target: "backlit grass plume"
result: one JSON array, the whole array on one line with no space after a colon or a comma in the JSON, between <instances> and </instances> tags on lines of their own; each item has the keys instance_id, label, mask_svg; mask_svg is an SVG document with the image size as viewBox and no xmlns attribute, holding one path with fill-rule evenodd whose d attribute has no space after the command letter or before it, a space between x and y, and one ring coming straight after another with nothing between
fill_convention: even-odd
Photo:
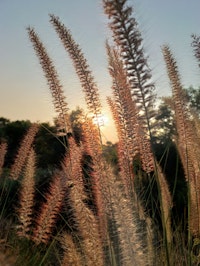
<instances>
[{"instance_id":1,"label":"backlit grass plume","mask_svg":"<svg viewBox=\"0 0 200 266\"><path fill-rule=\"evenodd\" d=\"M199 156L199 152L200 146L198 145L199 141L193 129L193 124L190 119L190 114L188 111L187 101L185 97L178 70L177 64L173 56L169 46L163 46L163 53L172 89L172 94L175 113L175 119L177 132L178 136L176 141L178 150L180 155L188 185L189 196L188 200L189 208L188 207L189 215L189 228L193 235L200 236L200 208L199 210L200 202L200 179Z\"/></svg>"},{"instance_id":2,"label":"backlit grass plume","mask_svg":"<svg viewBox=\"0 0 200 266\"><path fill-rule=\"evenodd\" d=\"M150 143L151 135L151 130L150 120L153 114L154 94L153 96L154 89L154 85L151 80L151 72L147 64L142 45L142 38L140 32L139 32L137 23L134 17L132 17L132 8L128 6L126 0L104 0L103 2L105 14L106 13L110 21L109 25L113 33L113 38L119 52L118 55L122 61L122 66L126 81L128 85L133 102L134 101L135 117L138 117L134 131L138 136L137 142L139 146L141 159L144 168L146 172L151 172L154 168L153 156ZM126 108L130 108L130 100L127 99ZM115 79L118 73L114 73ZM138 109L135 109L136 105Z\"/></svg>"},{"instance_id":3,"label":"backlit grass plume","mask_svg":"<svg viewBox=\"0 0 200 266\"><path fill-rule=\"evenodd\" d=\"M129 154L127 150L126 152L127 142L126 144L126 139L123 138L124 134L124 129L120 123L120 120L118 111L115 102L110 98L112 97L107 97L107 101L111 111L113 119L114 120L118 135L117 153L118 153L118 164L120 171L120 175L123 183L125 187L125 190L127 194L132 190L134 175L133 177L132 161L130 161Z\"/></svg>"},{"instance_id":4,"label":"backlit grass plume","mask_svg":"<svg viewBox=\"0 0 200 266\"><path fill-rule=\"evenodd\" d=\"M63 204L64 198L65 187L63 183L62 177L60 174L56 174L58 175L55 175L51 184L49 191L45 196L46 202L43 203L40 208L38 216L35 221L36 225L33 231L33 233L32 240L37 244L44 243L48 243L48 242L52 235L52 231L55 224L57 220L59 212L60 212Z\"/></svg>"},{"instance_id":5,"label":"backlit grass plume","mask_svg":"<svg viewBox=\"0 0 200 266\"><path fill-rule=\"evenodd\" d=\"M60 22L59 18L54 16L55 15L50 15L51 20L50 20L56 31L60 39L73 62L76 72L80 80L81 84L82 87L85 94L85 98L87 105L89 111L96 117L101 113L101 104L100 102L98 89L91 71L89 68L87 61L84 56L84 55L79 46L74 40L69 29L68 29Z\"/></svg>"},{"instance_id":6,"label":"backlit grass plume","mask_svg":"<svg viewBox=\"0 0 200 266\"><path fill-rule=\"evenodd\" d=\"M116 49L112 48L107 44L106 46L107 50L109 65L109 71L113 81L112 87L115 105L118 112L118 118L119 122L118 126L121 128L120 133L119 139L123 140L125 146L124 149L126 150L127 156L130 162L131 163L139 151L138 144L138 138L137 140L138 132L138 118L137 120L138 112L135 105L132 99L130 88L130 84L128 83L126 71L123 64L122 60L120 60L119 54Z\"/></svg>"},{"instance_id":7,"label":"backlit grass plume","mask_svg":"<svg viewBox=\"0 0 200 266\"><path fill-rule=\"evenodd\" d=\"M63 166L67 178L67 182L70 182L69 195L69 203L73 210L73 214L72 214L78 230L78 236L82 239L81 243L82 255L83 259L82 261L83 265L99 266L103 265L104 257L102 244L99 227L99 220L90 209L85 202L87 195L85 191L83 180L83 175L81 162L82 156L82 152L80 146L79 148L73 139L74 138L70 138L69 141L70 146L68 154L66 156Z\"/></svg>"},{"instance_id":8,"label":"backlit grass plume","mask_svg":"<svg viewBox=\"0 0 200 266\"><path fill-rule=\"evenodd\" d=\"M21 172L22 171L26 161L26 159L28 155L32 145L35 137L39 129L39 125L35 123L33 123L28 130L20 144L20 146L17 152L17 154L13 164L11 167L10 174L11 178L16 179L14 180L18 179L19 176Z\"/></svg>"},{"instance_id":9,"label":"backlit grass plume","mask_svg":"<svg viewBox=\"0 0 200 266\"><path fill-rule=\"evenodd\" d=\"M35 174L35 162L36 158L35 157L35 153L33 149L31 149L28 157L24 173L24 176L21 182L20 198L19 199L20 206L18 210L18 214L20 225L16 228L18 228L18 234L22 237L30 238L30 234L33 220L32 214L33 215L34 198L35 186L34 176Z\"/></svg>"},{"instance_id":10,"label":"backlit grass plume","mask_svg":"<svg viewBox=\"0 0 200 266\"><path fill-rule=\"evenodd\" d=\"M147 173L155 171L155 173L159 195L163 229L166 233L165 238L170 243L172 238L171 233L171 220L170 211L172 206L171 197L167 183L163 174L157 163L152 151L151 142L151 137L150 119L152 114L153 102L154 99L153 94L154 86L150 81L151 75L144 57L141 45L142 40L139 32L137 26L135 19L130 17L132 10L126 4L127 1L103 1L105 12L111 20L110 26L113 32L116 48L111 49L107 44L107 48L109 63L109 70L113 80L113 102L109 99L109 103L111 107L119 136L119 148L118 155L121 168L125 173L134 172L131 168L134 158L138 154L142 164L143 170ZM130 151L135 155L129 158L129 167L127 167L126 158L130 157ZM133 181L129 186L132 185L133 196L134 194ZM137 201L136 194L133 201ZM123 170L130 168L131 171Z\"/></svg>"},{"instance_id":11,"label":"backlit grass plume","mask_svg":"<svg viewBox=\"0 0 200 266\"><path fill-rule=\"evenodd\" d=\"M80 195L80 191L77 185L76 184L70 188L69 202L71 206L73 209L73 215L79 232L78 233L82 241L81 242L81 249L83 253L83 259L84 263L81 265L94 266L103 266L104 264L104 258L101 239L99 232L98 220L97 219L92 211L86 205L83 201L82 199L82 195Z\"/></svg>"},{"instance_id":12,"label":"backlit grass plume","mask_svg":"<svg viewBox=\"0 0 200 266\"><path fill-rule=\"evenodd\" d=\"M120 148L119 152L124 154L127 158L129 160L129 164L132 165L132 161L139 155L142 163L143 170L148 173L154 170L154 161L150 143L149 139L145 133L144 135L145 130L141 119L139 115L139 110L137 105L131 94L131 86L129 81L127 77L126 69L120 57L119 50L112 48L107 44L107 49L109 65L109 71L111 75L113 82L112 88L113 92L113 98L115 106L115 111L117 115L114 120L117 125L118 131L118 137L120 141Z\"/></svg>"},{"instance_id":13,"label":"backlit grass plume","mask_svg":"<svg viewBox=\"0 0 200 266\"><path fill-rule=\"evenodd\" d=\"M151 80L151 73L147 63L147 60L144 55L144 51L142 45L142 39L141 34L138 28L138 25L136 20L133 16L132 8L128 4L128 0L103 0L104 11L107 15L109 19L109 25L113 33L113 38L116 45L120 50L120 54L126 68L128 77L131 85L131 89L132 95L135 99L140 111L142 112L141 115L150 130L150 119L152 114L152 110L154 99L153 93L154 89L154 85Z\"/></svg>"},{"instance_id":14,"label":"backlit grass plume","mask_svg":"<svg viewBox=\"0 0 200 266\"><path fill-rule=\"evenodd\" d=\"M78 250L76 245L71 234L66 233L62 236L61 241L62 247L64 251L63 257L62 260L61 266L81 266L83 265L81 261L81 254Z\"/></svg>"},{"instance_id":15,"label":"backlit grass plume","mask_svg":"<svg viewBox=\"0 0 200 266\"><path fill-rule=\"evenodd\" d=\"M172 226L171 211L173 206L172 197L170 192L168 182L167 184L166 178L159 164L157 162L156 165L156 169L155 173L156 177L159 187L159 191L161 215L163 230L163 237L164 241L166 240L168 244L168 249L172 243ZM170 250L167 251L170 252Z\"/></svg>"},{"instance_id":16,"label":"backlit grass plume","mask_svg":"<svg viewBox=\"0 0 200 266\"><path fill-rule=\"evenodd\" d=\"M148 265L148 260L149 262L154 254L148 253L147 246L147 242L146 227L141 225L138 214L137 202L132 202L132 198L126 195L123 187L120 180L113 174L112 169L108 166L106 166L107 180L107 189L109 192L109 197L105 200L107 200L107 209L106 209L108 217L111 219L111 223L115 223L119 241L120 259L119 265L130 266L128 265L139 266ZM111 231L111 237L114 236L115 232Z\"/></svg>"},{"instance_id":17,"label":"backlit grass plume","mask_svg":"<svg viewBox=\"0 0 200 266\"><path fill-rule=\"evenodd\" d=\"M27 29L30 40L32 43L35 51L43 70L53 98L53 102L54 104L55 110L58 114L58 121L60 128L60 130L64 131L64 133L71 132L71 126L69 120L68 113L68 109L64 94L63 89L61 84L56 70L54 65L47 52L37 33L36 33L34 29L29 27Z\"/></svg>"},{"instance_id":18,"label":"backlit grass plume","mask_svg":"<svg viewBox=\"0 0 200 266\"><path fill-rule=\"evenodd\" d=\"M106 174L104 170L104 162L102 154L102 148L101 139L97 125L95 125L91 119L86 119L83 125L83 140L84 150L87 155L91 156L92 160L91 165L92 170L90 174L91 176L92 191L94 196L95 205L97 210L97 214L99 222L100 230L102 238L104 238L106 234L107 230L107 224L104 209L105 207L104 202L104 198L110 195L107 195L106 190L107 192L106 185Z\"/></svg>"},{"instance_id":19,"label":"backlit grass plume","mask_svg":"<svg viewBox=\"0 0 200 266\"><path fill-rule=\"evenodd\" d=\"M70 137L68 141L69 141L69 150L66 155L63 162L63 169L67 176L69 182L69 179L72 183L74 185L76 184L78 189L80 189L80 196L83 195L84 198L85 194L84 191L83 176L82 169L81 165L83 153L83 149L82 147L77 145L74 139L75 138Z\"/></svg>"}]
</instances>

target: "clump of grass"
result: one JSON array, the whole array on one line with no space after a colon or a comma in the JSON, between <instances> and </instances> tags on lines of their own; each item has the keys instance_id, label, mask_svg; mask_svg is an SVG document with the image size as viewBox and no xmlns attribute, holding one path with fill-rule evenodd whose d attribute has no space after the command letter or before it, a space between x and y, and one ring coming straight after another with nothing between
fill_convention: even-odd
<instances>
[{"instance_id":1,"label":"clump of grass","mask_svg":"<svg viewBox=\"0 0 200 266\"><path fill-rule=\"evenodd\" d=\"M2 235L0 241L9 242L11 246L5 249L10 254L11 247L16 249L17 257L16 262L9 262L18 265L26 258L26 265L71 265L96 266L111 265L116 266L145 265L197 265L199 253L200 222L199 209L200 200L199 193L199 150L199 117L189 108L180 79L176 62L168 46L163 46L163 53L172 89L172 106L174 110L177 134L175 141L181 160L188 187L188 214L186 224L182 230L181 226L175 227L171 210L173 206L173 197L164 172L155 155L152 144L153 139L152 122L154 114L153 109L155 101L155 87L151 80L151 72L142 45L143 41L132 9L128 4L128 0L102 0L103 8L109 20L109 25L113 34L113 45L106 44L108 59L108 69L112 79L112 97L107 98L116 126L118 137L118 174L103 157L102 141L100 125L95 125L90 118L82 119L81 128L82 133L78 142L75 138L68 111L68 106L61 83L53 63L39 37L33 28L28 28L28 34L43 70L52 95L55 110L58 114L58 130L63 137L63 142L66 154L54 174L47 190L40 192L35 182L35 177L37 165L37 157L32 148L33 141L38 131L38 124L32 124L20 145L17 155L9 172L10 182L16 182L19 188L18 207L16 211L17 218L8 219L5 215L5 203L1 213L0 225L7 221L18 224L12 227L12 233ZM73 63L83 89L88 110L92 116L97 118L101 113L101 104L99 90L82 50L73 38L70 30L61 23L58 17L50 14L50 21L59 37ZM0 169L2 173L7 146L5 142L0 147ZM195 56L199 62L199 37L193 36L193 44ZM85 155L90 158L90 172L83 167ZM148 188L144 186L137 186L137 179L148 183ZM7 190L4 183L1 193L1 202ZM6 261L0 249L0 261ZM91 186L87 186L85 176L86 174ZM151 205L142 203L145 201L151 201ZM136 163L138 167L137 171L133 170ZM88 194L93 194L89 201ZM140 193L144 195L141 201ZM37 200L36 195L41 195ZM154 186L156 182L156 191Z\"/></svg>"}]
</instances>

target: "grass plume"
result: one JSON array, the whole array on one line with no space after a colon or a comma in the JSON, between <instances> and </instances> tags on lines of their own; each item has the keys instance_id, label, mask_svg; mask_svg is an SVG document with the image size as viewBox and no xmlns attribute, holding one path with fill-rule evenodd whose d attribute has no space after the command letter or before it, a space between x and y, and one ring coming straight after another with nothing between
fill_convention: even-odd
<instances>
[{"instance_id":1,"label":"grass plume","mask_svg":"<svg viewBox=\"0 0 200 266\"><path fill-rule=\"evenodd\" d=\"M81 258L81 254L77 249L77 247L75 243L74 242L73 238L71 234L65 233L62 237L61 241L62 245L63 250L64 248L64 253L62 261L61 266L82 266Z\"/></svg>"},{"instance_id":2,"label":"grass plume","mask_svg":"<svg viewBox=\"0 0 200 266\"><path fill-rule=\"evenodd\" d=\"M128 5L127 0L103 0L104 12L108 17L109 21L109 25L113 33L113 37L114 41L119 48L121 57L127 70L127 76L130 80L132 96L136 98L136 102L138 106L140 111L143 111L142 116L144 120L148 125L148 131L150 128L150 121L152 110L154 98L153 94L154 88L154 84L150 81L151 77L151 72L148 66L147 61L144 55L144 50L142 46L142 37L140 32L138 28L138 24L136 20L133 16L133 12L132 8Z\"/></svg>"},{"instance_id":3,"label":"grass plume","mask_svg":"<svg viewBox=\"0 0 200 266\"><path fill-rule=\"evenodd\" d=\"M200 193L199 195L200 187L199 177L200 175L198 159L199 147L197 149L196 144L199 142L196 142L197 138L196 134L192 131L193 126L189 118L190 116L188 109L187 102L180 79L177 64L173 56L169 46L163 46L163 53L172 89L173 102L174 106L175 114L175 119L177 131L178 136L176 141L178 150L181 158L185 173L185 175L188 185L189 198L188 199L189 209L188 207L189 223L189 228L193 235L197 235L200 236L200 214L199 210L200 202Z\"/></svg>"},{"instance_id":4,"label":"grass plume","mask_svg":"<svg viewBox=\"0 0 200 266\"><path fill-rule=\"evenodd\" d=\"M20 198L19 203L20 201L20 206L18 210L18 214L20 225L16 228L18 228L18 233L20 237L24 237L29 238L30 236L31 229L32 225L34 200L35 184L34 178L35 172L35 163L36 159L35 157L35 153L33 149L31 149L28 156L26 165L25 170L24 176L21 183Z\"/></svg>"},{"instance_id":5,"label":"grass plume","mask_svg":"<svg viewBox=\"0 0 200 266\"><path fill-rule=\"evenodd\" d=\"M91 71L89 68L87 61L84 56L84 55L79 46L74 40L69 29L66 28L65 25L60 22L59 18L53 15L50 15L50 20L56 31L60 39L73 62L76 72L80 80L81 84L82 87L85 94L85 98L87 105L89 111L96 117L101 113L101 102L100 102L98 89Z\"/></svg>"},{"instance_id":6,"label":"grass plume","mask_svg":"<svg viewBox=\"0 0 200 266\"><path fill-rule=\"evenodd\" d=\"M11 178L16 179L14 180L18 179L19 176L25 164L26 160L32 145L35 137L39 129L39 125L35 123L33 123L28 130L20 144L20 146L17 152L17 154L13 164L11 168L10 173Z\"/></svg>"},{"instance_id":7,"label":"grass plume","mask_svg":"<svg viewBox=\"0 0 200 266\"><path fill-rule=\"evenodd\" d=\"M44 243L48 243L48 242L51 237L53 227L55 224L59 213L63 204L64 196L64 188L61 175L56 174L58 175L55 175L52 183L49 190L48 194L45 195L46 202L42 204L41 209L40 207L40 212L35 222L36 222L36 226L33 231L33 233L32 240L37 244Z\"/></svg>"},{"instance_id":8,"label":"grass plume","mask_svg":"<svg viewBox=\"0 0 200 266\"><path fill-rule=\"evenodd\" d=\"M32 42L35 51L43 70L49 86L50 91L52 95L55 110L58 114L58 121L60 128L60 130L66 132L64 133L71 132L71 127L68 115L68 109L66 99L64 95L63 89L61 84L56 70L54 65L47 52L37 33L36 33L34 29L29 27L27 29L30 41Z\"/></svg>"}]
</instances>

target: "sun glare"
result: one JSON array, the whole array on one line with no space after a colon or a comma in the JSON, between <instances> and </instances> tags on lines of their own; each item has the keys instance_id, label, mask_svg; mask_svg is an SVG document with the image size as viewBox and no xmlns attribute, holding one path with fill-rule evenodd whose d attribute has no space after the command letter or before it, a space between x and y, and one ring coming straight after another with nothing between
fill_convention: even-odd
<instances>
[{"instance_id":1,"label":"sun glare","mask_svg":"<svg viewBox=\"0 0 200 266\"><path fill-rule=\"evenodd\" d=\"M94 115L93 118L93 123L101 127L102 126L106 126L108 124L108 120L109 120L107 116L103 114L98 114L100 115Z\"/></svg>"}]
</instances>

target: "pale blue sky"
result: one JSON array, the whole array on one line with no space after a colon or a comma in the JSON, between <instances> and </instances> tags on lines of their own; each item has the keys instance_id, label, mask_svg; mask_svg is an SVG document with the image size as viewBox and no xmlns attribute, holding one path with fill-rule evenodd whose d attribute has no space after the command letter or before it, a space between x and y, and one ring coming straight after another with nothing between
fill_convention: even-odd
<instances>
[{"instance_id":1,"label":"pale blue sky","mask_svg":"<svg viewBox=\"0 0 200 266\"><path fill-rule=\"evenodd\" d=\"M55 64L61 79L70 109L74 109L78 105L84 108L84 96L70 60L62 47L56 34L50 24L48 14L52 13L60 17L64 24L70 29L75 40L79 43L92 70L99 88L101 98L104 104L106 96L110 95L110 80L107 69L106 54L104 44L109 32L107 26L107 21L101 5L101 0L18 0L14 1L8 0L0 0L0 73L1 78L0 87L0 115L12 120L21 119L29 119L33 121L51 121L55 114L50 93L37 58L34 53L32 46L27 36L26 27L33 26L40 36ZM136 17L144 40L144 44L155 83L158 96L169 95L170 90L161 51L161 46L166 43L170 45L178 62L183 84L187 87L191 85L198 86L200 82L200 73L193 55L191 47L191 34L195 33L200 36L200 0L130 0L129 2L134 8ZM105 104L104 111L108 112Z\"/></svg>"}]
</instances>

